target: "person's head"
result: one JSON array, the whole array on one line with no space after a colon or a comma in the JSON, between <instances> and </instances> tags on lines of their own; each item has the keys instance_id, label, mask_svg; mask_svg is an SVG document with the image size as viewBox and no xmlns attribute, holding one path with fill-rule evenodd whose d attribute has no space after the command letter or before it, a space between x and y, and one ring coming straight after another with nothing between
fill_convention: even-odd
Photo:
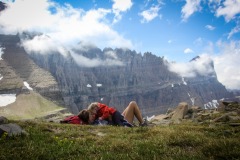
<instances>
[{"instance_id":1,"label":"person's head","mask_svg":"<svg viewBox=\"0 0 240 160\"><path fill-rule=\"evenodd\" d=\"M99 107L98 108L98 103L96 102L92 103L88 106L88 108L89 112L91 112L91 114L96 114Z\"/></svg>"},{"instance_id":2,"label":"person's head","mask_svg":"<svg viewBox=\"0 0 240 160\"><path fill-rule=\"evenodd\" d=\"M83 122L88 124L90 119L90 112L88 110L85 109L81 110L78 114L78 116Z\"/></svg>"}]
</instances>

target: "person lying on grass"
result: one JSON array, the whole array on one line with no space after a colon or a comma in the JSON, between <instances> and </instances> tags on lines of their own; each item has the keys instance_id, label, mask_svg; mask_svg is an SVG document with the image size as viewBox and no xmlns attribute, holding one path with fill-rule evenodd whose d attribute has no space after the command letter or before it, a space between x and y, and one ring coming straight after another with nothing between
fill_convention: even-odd
<instances>
[{"instance_id":1,"label":"person lying on grass","mask_svg":"<svg viewBox=\"0 0 240 160\"><path fill-rule=\"evenodd\" d=\"M109 125L123 126L132 127L133 125L133 121L135 116L139 122L139 126L147 126L147 122L143 120L142 115L138 106L136 102L135 101L131 101L122 114L116 109L112 107L110 107L104 104L97 102L92 103L89 105L87 110L85 109L79 112L78 117L86 124L101 124L102 121L107 121L108 126Z\"/></svg>"}]
</instances>

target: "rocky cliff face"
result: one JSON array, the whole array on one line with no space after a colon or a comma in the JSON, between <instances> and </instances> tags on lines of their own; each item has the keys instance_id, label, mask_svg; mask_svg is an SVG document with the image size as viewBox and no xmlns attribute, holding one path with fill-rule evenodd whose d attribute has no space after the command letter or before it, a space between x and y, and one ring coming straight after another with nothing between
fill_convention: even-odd
<instances>
[{"instance_id":1,"label":"rocky cliff face","mask_svg":"<svg viewBox=\"0 0 240 160\"><path fill-rule=\"evenodd\" d=\"M36 65L34 61L30 59L28 54L25 52L24 48L20 46L20 40L18 36L14 35L0 35L0 47L2 48L3 52L2 56L2 60L0 60L0 73L2 76L2 80L0 80L0 92L6 92L13 89L18 93L22 91L23 87L23 82L25 81L38 92L50 99L57 102L59 104L63 105L61 93L58 87L58 84L55 79L51 74L51 73L43 69Z\"/></svg>"},{"instance_id":2,"label":"rocky cliff face","mask_svg":"<svg viewBox=\"0 0 240 160\"><path fill-rule=\"evenodd\" d=\"M19 40L16 35L13 39L7 39L7 37L1 36L0 40L6 49L3 56L12 67L16 69L17 73L21 78L26 79L36 88L42 88L38 90L47 95L59 90L63 97L66 107L70 109L73 113L77 113L81 109L86 108L88 104L94 101L101 101L109 105L117 108L121 111L127 106L130 101L135 100L139 105L144 115L149 115L161 113L165 113L168 108L175 106L180 102L184 101L190 104L194 103L194 105L203 106L214 99L219 99L231 96L222 84L218 82L215 74L207 76L198 76L194 78L185 79L168 70L165 60L150 53L139 54L134 51L123 49L114 49L108 48L101 50L95 47L91 47L86 49L72 49L76 55L81 57L77 59L71 54L65 57L58 53L51 53L43 55L35 53L30 54L31 60L22 48L18 46ZM20 58L29 59L27 63L21 64ZM35 71L34 67L36 64L42 68ZM16 55L16 51L22 55L15 60ZM87 65L84 58L91 60ZM98 65L94 67L95 60L98 60Z\"/></svg>"}]
</instances>

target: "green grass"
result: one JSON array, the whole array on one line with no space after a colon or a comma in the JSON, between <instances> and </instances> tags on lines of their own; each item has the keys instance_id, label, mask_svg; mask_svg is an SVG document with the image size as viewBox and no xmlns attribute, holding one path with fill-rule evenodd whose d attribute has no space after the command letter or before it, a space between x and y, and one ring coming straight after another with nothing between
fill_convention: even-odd
<instances>
[{"instance_id":1,"label":"green grass","mask_svg":"<svg viewBox=\"0 0 240 160\"><path fill-rule=\"evenodd\" d=\"M43 97L39 94L34 92L35 91L32 91L28 94L21 94L17 96L17 100L13 103L9 104L9 105L4 107L0 107L0 115L8 118L9 119L15 120L28 119L32 119L48 115L52 112L53 113L61 110L64 109L64 108L57 105Z\"/></svg>"},{"instance_id":2,"label":"green grass","mask_svg":"<svg viewBox=\"0 0 240 160\"><path fill-rule=\"evenodd\" d=\"M11 159L38 160L74 159L72 160L85 159L93 160L91 159L134 159L138 160L155 159L175 159L179 160L206 159L240 159L240 127L218 126L211 128L206 125L199 125L191 123L167 126L141 127L127 128L123 127L103 126L83 126L66 124L62 124L39 122L24 122L16 121L29 134L10 138L3 136L0 140L0 160Z\"/></svg>"}]
</instances>

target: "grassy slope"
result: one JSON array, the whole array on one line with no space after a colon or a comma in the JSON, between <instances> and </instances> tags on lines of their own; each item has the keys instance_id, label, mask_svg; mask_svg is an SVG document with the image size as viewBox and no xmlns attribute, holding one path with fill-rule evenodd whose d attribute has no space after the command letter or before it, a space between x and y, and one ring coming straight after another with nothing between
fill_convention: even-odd
<instances>
[{"instance_id":1,"label":"grassy slope","mask_svg":"<svg viewBox=\"0 0 240 160\"><path fill-rule=\"evenodd\" d=\"M0 159L53 159L51 160L60 159L113 159L134 159L138 160L143 159L180 159L184 160L189 159L240 159L240 145L239 141L240 137L240 127L232 128L228 126L216 126L212 128L207 125L185 124L166 126L144 127L138 127L130 128L107 126L81 126L77 125L37 122L16 122L21 126L30 134L27 136L21 136L9 138L2 137L0 140L1 147L0 154Z\"/></svg>"},{"instance_id":2,"label":"grassy slope","mask_svg":"<svg viewBox=\"0 0 240 160\"><path fill-rule=\"evenodd\" d=\"M17 120L22 119L32 119L36 117L39 117L47 115L51 112L58 111L64 109L51 102L44 98L39 94L34 92L30 92L29 94L22 94L18 95L16 100L15 102L4 107L0 107L0 115L7 117L9 119Z\"/></svg>"}]
</instances>

